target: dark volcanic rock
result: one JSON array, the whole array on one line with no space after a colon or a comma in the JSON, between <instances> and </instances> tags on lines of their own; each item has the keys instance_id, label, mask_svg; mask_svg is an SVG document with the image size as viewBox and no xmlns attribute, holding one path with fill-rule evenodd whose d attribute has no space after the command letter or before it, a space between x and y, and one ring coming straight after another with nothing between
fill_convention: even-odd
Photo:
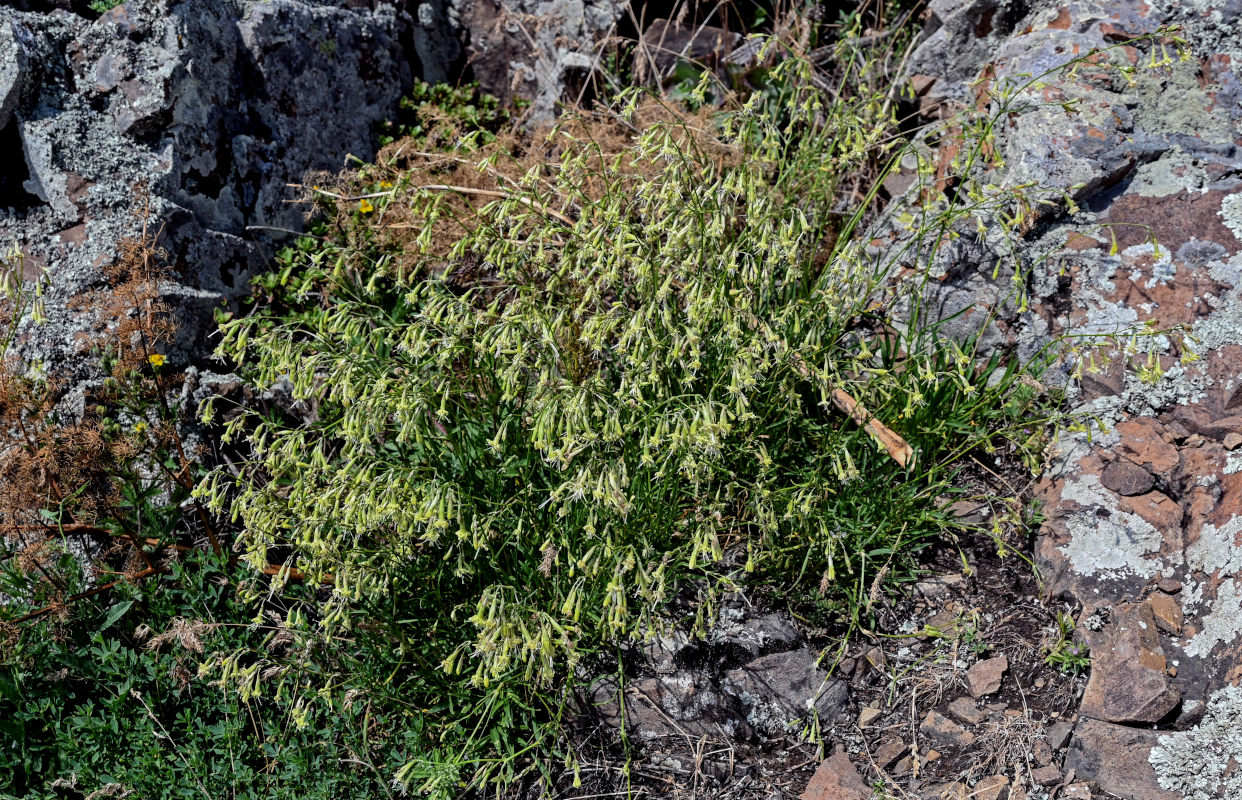
<instances>
[{"instance_id":1,"label":"dark volcanic rock","mask_svg":"<svg viewBox=\"0 0 1242 800\"><path fill-rule=\"evenodd\" d=\"M683 670L675 673L637 680L627 685L625 692L625 722L631 735L642 740L651 740L669 736L690 736L697 740L703 737L719 742L748 739L754 734L744 717L737 699L719 690L707 672L696 670ZM614 679L606 679L597 683L592 690L592 699L597 713L609 724L619 727L622 721L618 687Z\"/></svg>"},{"instance_id":2,"label":"dark volcanic rock","mask_svg":"<svg viewBox=\"0 0 1242 800\"><path fill-rule=\"evenodd\" d=\"M730 694L740 699L752 724L775 735L786 733L806 718L813 709L823 724L831 724L844 707L848 696L848 686L840 680L828 678L827 672L816 664L816 654L807 648L764 656L725 674L724 688Z\"/></svg>"},{"instance_id":3,"label":"dark volcanic rock","mask_svg":"<svg viewBox=\"0 0 1242 800\"><path fill-rule=\"evenodd\" d=\"M1123 496L1132 496L1146 493L1154 487L1155 479L1151 472L1129 461L1120 460L1107 466L1101 475L1101 482L1107 488Z\"/></svg>"}]
</instances>

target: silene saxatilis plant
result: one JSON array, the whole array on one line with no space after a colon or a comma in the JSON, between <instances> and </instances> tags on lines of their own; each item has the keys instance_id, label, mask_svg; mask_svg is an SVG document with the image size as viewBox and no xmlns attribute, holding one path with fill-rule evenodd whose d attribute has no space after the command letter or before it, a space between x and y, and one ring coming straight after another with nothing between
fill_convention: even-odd
<instances>
[{"instance_id":1,"label":"silene saxatilis plant","mask_svg":"<svg viewBox=\"0 0 1242 800\"><path fill-rule=\"evenodd\" d=\"M837 44L841 72L831 84L777 41L768 42L762 89L722 102L718 79L706 72L681 104L630 89L595 110L569 113L548 134L459 137L452 152L395 142L350 181L306 190L332 221L288 251L278 281L298 286L279 302L224 324L220 351L260 387L288 382L302 415L237 413L226 419L230 437L247 440L254 458L212 473L196 493L244 526L238 544L260 575L251 593L262 604L295 584L305 589L283 615L282 648L217 653L203 670L248 696L268 694L290 705L299 726L344 703L388 704L411 743L407 760L389 766L397 787L442 798L577 764L561 726L589 657L662 630L668 602L678 592L695 597L698 632L709 626L715 599L744 580L819 598L846 626L863 624L886 581L910 575L920 548L956 529L943 504L965 453L1008 448L1037 467L1049 401L1037 377L1050 352L1025 365L943 337L917 307L918 287L892 280L894 258L869 257L862 233L876 207L879 180L908 149L897 134L892 89L870 72L877 63L855 36ZM980 213L1007 215L1019 236L1021 193L978 184L994 123L1017 103L1015 90L977 128L963 127L958 192L942 196L912 228L937 242L955 236Z\"/></svg>"}]
</instances>

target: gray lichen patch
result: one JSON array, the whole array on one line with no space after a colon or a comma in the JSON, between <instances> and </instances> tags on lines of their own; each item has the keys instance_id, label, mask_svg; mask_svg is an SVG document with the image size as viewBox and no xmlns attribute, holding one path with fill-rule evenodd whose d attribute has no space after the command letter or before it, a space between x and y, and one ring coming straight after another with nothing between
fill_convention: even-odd
<instances>
[{"instance_id":1,"label":"gray lichen patch","mask_svg":"<svg viewBox=\"0 0 1242 800\"><path fill-rule=\"evenodd\" d=\"M1200 84L1197 74L1198 64L1189 63L1174 63L1166 74L1140 73L1136 85L1140 101L1134 112L1136 126L1148 133L1169 135L1188 134L1212 141L1231 141L1228 114L1219 109L1213 109L1211 99Z\"/></svg>"},{"instance_id":2,"label":"gray lichen patch","mask_svg":"<svg viewBox=\"0 0 1242 800\"><path fill-rule=\"evenodd\" d=\"M1131 573L1143 578L1152 578L1163 568L1160 560L1149 556L1160 551L1163 540L1161 532L1140 516L1120 509L1116 497L1101 485L1097 475L1084 475L1067 482L1062 492L1062 499L1073 502L1082 508L1066 517L1066 525L1071 535L1069 543L1060 549L1077 572L1085 576L1098 576L1104 578L1119 578Z\"/></svg>"},{"instance_id":3,"label":"gray lichen patch","mask_svg":"<svg viewBox=\"0 0 1242 800\"><path fill-rule=\"evenodd\" d=\"M1242 242L1242 191L1227 196L1222 199L1221 208L1218 213L1222 218L1224 224L1234 235L1238 240Z\"/></svg>"},{"instance_id":4,"label":"gray lichen patch","mask_svg":"<svg viewBox=\"0 0 1242 800\"><path fill-rule=\"evenodd\" d=\"M1208 523L1202 526L1198 540L1186 550L1187 565L1191 569L1207 573L1218 572L1223 575L1235 575L1242 571L1242 548L1238 543L1238 538L1242 531L1242 517L1233 516L1225 525L1218 526Z\"/></svg>"},{"instance_id":5,"label":"gray lichen patch","mask_svg":"<svg viewBox=\"0 0 1242 800\"><path fill-rule=\"evenodd\" d=\"M1174 146L1170 151L1155 161L1137 166L1131 184L1130 190L1142 196L1153 197L1165 197L1177 194L1183 191L1192 192L1205 192L1209 177L1197 159L1185 153L1180 147Z\"/></svg>"},{"instance_id":6,"label":"gray lichen patch","mask_svg":"<svg viewBox=\"0 0 1242 800\"><path fill-rule=\"evenodd\" d=\"M1242 596L1234 579L1228 579L1220 584L1210 612L1202 618L1202 630L1186 644L1185 653L1192 657L1207 657L1217 644L1225 644L1235 641L1242 633Z\"/></svg>"},{"instance_id":7,"label":"gray lichen patch","mask_svg":"<svg viewBox=\"0 0 1242 800\"><path fill-rule=\"evenodd\" d=\"M1233 516L1227 523L1219 526L1209 523L1203 525L1196 540L1185 552L1189 573L1215 574L1224 579L1219 586L1208 613L1203 618L1202 629L1186 644L1185 653L1193 657L1208 656L1216 645L1232 643L1242 634L1242 595L1234 577L1242 571L1242 545L1238 544L1242 532L1242 517ZM1182 610L1190 617L1204 605L1204 585L1196 581L1188 581L1182 594Z\"/></svg>"},{"instance_id":8,"label":"gray lichen patch","mask_svg":"<svg viewBox=\"0 0 1242 800\"><path fill-rule=\"evenodd\" d=\"M1232 769L1231 764L1242 764L1242 687L1229 686L1213 694L1208 702L1204 720L1190 731L1174 733L1160 737L1147 758L1155 771L1161 788L1179 794L1186 800L1214 800L1221 797L1242 798L1242 770Z\"/></svg>"}]
</instances>

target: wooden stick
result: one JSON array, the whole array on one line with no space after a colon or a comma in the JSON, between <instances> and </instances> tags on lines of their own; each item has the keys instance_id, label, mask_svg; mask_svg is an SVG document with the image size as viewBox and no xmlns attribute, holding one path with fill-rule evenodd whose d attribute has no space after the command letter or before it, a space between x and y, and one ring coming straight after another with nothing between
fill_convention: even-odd
<instances>
[{"instance_id":1,"label":"wooden stick","mask_svg":"<svg viewBox=\"0 0 1242 800\"><path fill-rule=\"evenodd\" d=\"M853 422L863 428L886 449L891 458L904 468L913 461L914 453L912 448L901 436L878 420L858 401L842 389L834 388L829 395L833 404L851 418ZM791 360L796 370L805 378L810 378L810 370L799 354L795 352Z\"/></svg>"},{"instance_id":2,"label":"wooden stick","mask_svg":"<svg viewBox=\"0 0 1242 800\"><path fill-rule=\"evenodd\" d=\"M901 436L878 420L860 403L845 391L838 388L831 391L830 398L835 405L882 444L892 459L904 468L913 460L914 454L912 447Z\"/></svg>"}]
</instances>

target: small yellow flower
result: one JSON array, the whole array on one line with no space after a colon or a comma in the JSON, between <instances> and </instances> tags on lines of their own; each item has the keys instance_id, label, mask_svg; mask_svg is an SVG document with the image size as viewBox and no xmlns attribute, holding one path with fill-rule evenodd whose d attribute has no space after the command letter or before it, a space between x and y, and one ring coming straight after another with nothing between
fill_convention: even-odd
<instances>
[{"instance_id":1,"label":"small yellow flower","mask_svg":"<svg viewBox=\"0 0 1242 800\"><path fill-rule=\"evenodd\" d=\"M379 181L379 186L383 189L387 190L393 188L393 183L387 180Z\"/></svg>"},{"instance_id":2,"label":"small yellow flower","mask_svg":"<svg viewBox=\"0 0 1242 800\"><path fill-rule=\"evenodd\" d=\"M372 212L374 208L371 202L368 199L364 198L359 202L359 208L360 212L364 214L368 214Z\"/></svg>"},{"instance_id":3,"label":"small yellow flower","mask_svg":"<svg viewBox=\"0 0 1242 800\"><path fill-rule=\"evenodd\" d=\"M156 353L148 356L147 361L154 367L160 367L164 364L166 359L164 355Z\"/></svg>"},{"instance_id":4,"label":"small yellow flower","mask_svg":"<svg viewBox=\"0 0 1242 800\"><path fill-rule=\"evenodd\" d=\"M146 423L140 421L135 424L133 430L135 434L140 434L144 433L147 428Z\"/></svg>"}]
</instances>

